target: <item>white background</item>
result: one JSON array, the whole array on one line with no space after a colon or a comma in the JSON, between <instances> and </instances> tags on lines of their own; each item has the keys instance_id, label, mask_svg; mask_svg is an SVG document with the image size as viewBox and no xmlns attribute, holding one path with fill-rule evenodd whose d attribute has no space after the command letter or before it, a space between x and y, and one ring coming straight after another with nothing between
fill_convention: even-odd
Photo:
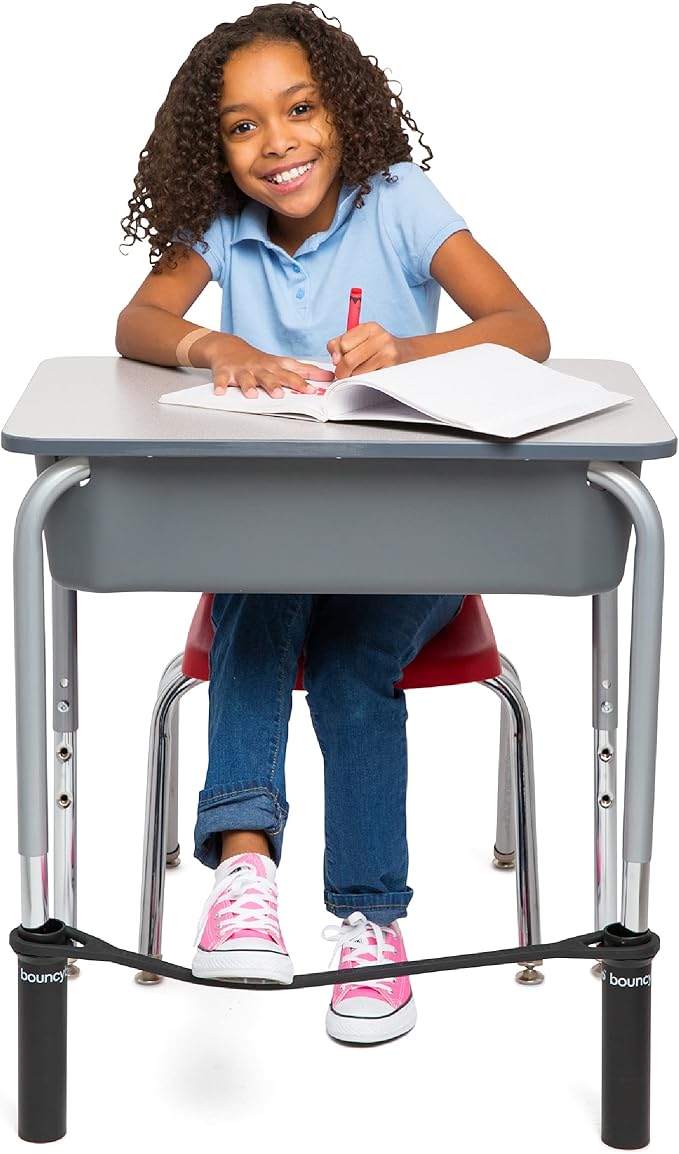
<instances>
[{"instance_id":1,"label":"white background","mask_svg":"<svg viewBox=\"0 0 679 1154\"><path fill-rule=\"evenodd\" d=\"M554 962L542 988L520 989L508 968L420 976L415 985L420 1020L413 1034L390 1046L364 1051L336 1046L323 1034L327 988L284 995L221 993L172 983L140 989L128 970L90 963L69 990L70 1106L65 1150L226 1147L340 1151L385 1145L400 1154L417 1144L451 1150L599 1151L599 987L583 962ZM503 265L549 323L554 357L615 359L631 363L673 426L679 425L676 379L677 186L673 179L677 97L668 4L613 0L556 2L485 0L460 5L336 0L331 8L366 51L390 68L435 154L431 175L479 240ZM228 0L185 5L116 2L13 5L3 53L3 420L42 359L60 355L114 355L115 318L147 271L145 251L119 254L120 229L138 158L170 80L195 41L242 10ZM194 595L81 596L80 926L125 947L135 948L148 720L160 669L183 644ZM489 869L493 838L498 704L480 687L411 695L410 880L416 892L405 928L411 958L510 945L515 941L513 877ZM519 666L534 722L544 940L591 928L591 738L588 600L488 597L498 642ZM674 1150L678 1018L675 866L676 751L672 739L677 559L676 464L650 462L643 474L663 513L669 542L651 923L664 946L654 966L653 1152ZM331 919L322 906L321 766L301 694L295 697L289 760L290 819L280 880L282 923L298 972L327 966L331 949L319 932ZM211 879L190 855L195 800L205 765L206 691L197 689L183 705L180 824L184 866L167 880L165 957L189 964L194 927ZM15 511L34 473L30 459L3 455L1 509L7 773L0 816L2 867L0 923L8 931L20 918L12 761L11 536ZM0 1081L0 1142L5 1150L20 1148L15 1133L15 960L7 948L0 950L3 1077ZM206 325L218 324L218 292L210 287L191 315ZM630 567L621 592L621 674L625 673ZM441 326L465 320L446 304Z\"/></svg>"}]
</instances>

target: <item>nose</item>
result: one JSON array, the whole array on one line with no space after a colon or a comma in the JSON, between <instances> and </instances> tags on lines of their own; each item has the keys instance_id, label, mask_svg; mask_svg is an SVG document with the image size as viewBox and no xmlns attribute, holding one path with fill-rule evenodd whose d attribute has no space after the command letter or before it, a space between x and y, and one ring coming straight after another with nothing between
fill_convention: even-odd
<instances>
[{"instance_id":1,"label":"nose","mask_svg":"<svg viewBox=\"0 0 679 1154\"><path fill-rule=\"evenodd\" d=\"M262 150L265 155L282 157L289 151L296 149L298 145L298 135L294 124L286 119L277 119L267 122L262 144Z\"/></svg>"}]
</instances>

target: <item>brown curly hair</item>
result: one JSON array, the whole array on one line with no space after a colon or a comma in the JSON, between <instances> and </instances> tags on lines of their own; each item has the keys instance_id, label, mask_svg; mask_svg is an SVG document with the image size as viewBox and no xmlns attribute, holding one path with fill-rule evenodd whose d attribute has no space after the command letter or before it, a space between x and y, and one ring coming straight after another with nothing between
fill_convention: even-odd
<instances>
[{"instance_id":1,"label":"brown curly hair","mask_svg":"<svg viewBox=\"0 0 679 1154\"><path fill-rule=\"evenodd\" d=\"M306 53L323 102L329 112L341 144L341 179L357 191L356 206L360 208L371 187L369 178L380 172L390 180L389 165L413 158L406 126L415 132L426 155L420 166L426 171L432 155L417 125L373 56L365 56L335 18L329 18L317 5L296 2L261 5L232 23L219 24L212 33L197 43L179 70L156 117L154 129L140 157L128 214L121 222L126 238L121 247L148 238L151 247L150 260L153 270L159 272L158 260L165 254L170 267L176 267L176 239L190 245L201 242L210 223L218 214L237 215L248 200L225 170L218 123L224 63L233 51L256 41L297 42Z\"/></svg>"}]
</instances>

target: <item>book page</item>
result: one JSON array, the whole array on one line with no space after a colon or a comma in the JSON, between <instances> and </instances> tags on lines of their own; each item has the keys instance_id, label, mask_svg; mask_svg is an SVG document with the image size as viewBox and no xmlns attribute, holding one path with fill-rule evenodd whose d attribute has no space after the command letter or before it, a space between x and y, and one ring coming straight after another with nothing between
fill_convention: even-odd
<instances>
[{"instance_id":1,"label":"book page","mask_svg":"<svg viewBox=\"0 0 679 1154\"><path fill-rule=\"evenodd\" d=\"M158 399L161 404L213 409L226 412L278 415L326 421L325 396L318 394L304 394L286 389L283 398L271 398L262 387L258 389L258 399L248 399L236 386L230 386L223 395L215 395L212 383L209 382L163 395Z\"/></svg>"},{"instance_id":2,"label":"book page","mask_svg":"<svg viewBox=\"0 0 679 1154\"><path fill-rule=\"evenodd\" d=\"M492 436L515 438L558 424L567 422L631 400L629 396L611 391L596 383L559 372L503 346L483 344L380 370L351 379L351 386L363 385L382 393L440 423ZM344 382L337 382L328 401L329 419L348 419L337 416Z\"/></svg>"}]
</instances>

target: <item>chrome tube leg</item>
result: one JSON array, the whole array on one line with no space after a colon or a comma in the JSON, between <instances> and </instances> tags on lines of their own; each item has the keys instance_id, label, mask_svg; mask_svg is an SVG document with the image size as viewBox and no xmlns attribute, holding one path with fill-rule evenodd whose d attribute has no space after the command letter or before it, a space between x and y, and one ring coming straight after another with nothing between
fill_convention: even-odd
<instances>
[{"instance_id":1,"label":"chrome tube leg","mask_svg":"<svg viewBox=\"0 0 679 1154\"><path fill-rule=\"evenodd\" d=\"M515 772L512 762L514 751L514 743L512 739L512 725L511 708L505 700L501 698L500 740L499 745L496 832L492 864L499 869L513 869L515 864L514 811L514 784ZM521 686L517 670L507 657L500 653L501 666L503 674L512 679L519 690Z\"/></svg>"},{"instance_id":2,"label":"chrome tube leg","mask_svg":"<svg viewBox=\"0 0 679 1154\"><path fill-rule=\"evenodd\" d=\"M622 922L606 932L624 946L625 942L644 944L648 927L649 876L652 845L664 565L663 525L657 508L639 477L618 463L592 462L588 471L588 481L615 497L630 515L635 531L635 543L630 654L623 833ZM635 969L623 963L603 967L602 1090L601 1133L604 1142L617 1147L640 1148L650 1141L650 1120L651 961Z\"/></svg>"},{"instance_id":3,"label":"chrome tube leg","mask_svg":"<svg viewBox=\"0 0 679 1154\"><path fill-rule=\"evenodd\" d=\"M89 478L90 472L87 458L75 458L58 461L40 474L27 493L17 514L14 543L14 595L16 730L19 852L22 858L21 878L22 892L22 924L25 929L41 928L49 918L47 871L48 829L46 716L45 711L46 686L44 588L42 536L45 520L52 506L66 490Z\"/></svg>"},{"instance_id":4,"label":"chrome tube leg","mask_svg":"<svg viewBox=\"0 0 679 1154\"><path fill-rule=\"evenodd\" d=\"M169 768L168 745L171 706L198 681L187 677L179 670L161 681L161 690L153 710L149 745L143 864L139 940L139 952L154 957L161 957L163 907L166 860L166 845L169 791ZM143 984L155 984L160 980L160 976L141 970L135 976L135 980Z\"/></svg>"},{"instance_id":5,"label":"chrome tube leg","mask_svg":"<svg viewBox=\"0 0 679 1154\"><path fill-rule=\"evenodd\" d=\"M77 645L77 593L73 590L65 589L52 581L53 680L54 780L54 861L53 868L54 890L54 916L68 925L77 926L77 769L76 765L78 716ZM67 968L69 978L77 977L80 971L74 961L70 961Z\"/></svg>"},{"instance_id":6,"label":"chrome tube leg","mask_svg":"<svg viewBox=\"0 0 679 1154\"><path fill-rule=\"evenodd\" d=\"M594 733L594 902L595 929L602 929L617 921L617 779L618 672L617 590L592 597L592 722Z\"/></svg>"},{"instance_id":7,"label":"chrome tube leg","mask_svg":"<svg viewBox=\"0 0 679 1154\"><path fill-rule=\"evenodd\" d=\"M513 752L512 763L515 775L514 790L517 903L519 945L533 945L541 941L540 926L539 896L532 740L532 733L529 713L521 692L511 677L501 674L497 677L484 682L509 705L511 719ZM545 976L535 968L541 963L537 961L525 965L517 976L517 980L523 983L540 983Z\"/></svg>"},{"instance_id":8,"label":"chrome tube leg","mask_svg":"<svg viewBox=\"0 0 679 1154\"><path fill-rule=\"evenodd\" d=\"M180 863L180 849L178 827L178 765L179 743L179 697L169 705L167 725L167 758L169 769L169 787L166 849L166 868L177 868ZM179 653L168 665L164 671L159 684L158 697L163 692L166 680L182 670L183 653Z\"/></svg>"},{"instance_id":9,"label":"chrome tube leg","mask_svg":"<svg viewBox=\"0 0 679 1154\"><path fill-rule=\"evenodd\" d=\"M664 539L662 523L657 507L640 479L624 466L609 462L593 462L588 471L588 481L616 497L629 513L635 529L635 545L630 656L623 834L623 865L621 922L627 930L640 933L648 928L648 891L652 840L663 590L664 564Z\"/></svg>"},{"instance_id":10,"label":"chrome tube leg","mask_svg":"<svg viewBox=\"0 0 679 1154\"><path fill-rule=\"evenodd\" d=\"M18 822L18 845L21 862L21 925L18 929L24 940L63 945L63 927L55 920L50 920L47 866L48 834L47 740L44 585L42 536L45 520L53 504L70 488L89 477L90 471L86 458L60 460L41 473L27 493L17 514L14 542L14 621ZM18 956L18 1129L22 1139L39 1142L56 1141L65 1134L67 1097L66 1066L67 1040L66 985L60 978L63 964L52 958L36 959ZM25 981L22 970L35 979Z\"/></svg>"}]
</instances>

